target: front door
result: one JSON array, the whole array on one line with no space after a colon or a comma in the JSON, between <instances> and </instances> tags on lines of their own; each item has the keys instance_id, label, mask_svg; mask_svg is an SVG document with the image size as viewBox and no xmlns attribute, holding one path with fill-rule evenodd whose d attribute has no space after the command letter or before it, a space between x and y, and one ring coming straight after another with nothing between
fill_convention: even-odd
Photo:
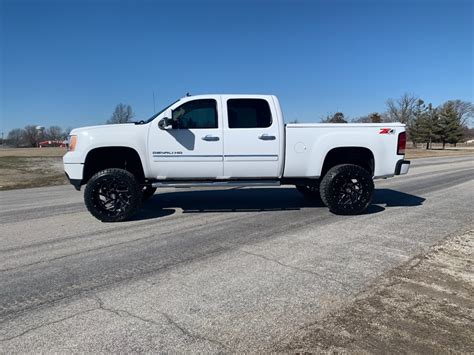
<instances>
[{"instance_id":1,"label":"front door","mask_svg":"<svg viewBox=\"0 0 474 355\"><path fill-rule=\"evenodd\" d=\"M157 122L153 122L149 135L149 151L152 156L151 170L157 179L214 179L223 176L223 152L222 121L220 111L220 102L213 98L207 99L194 99L190 98L184 103L180 102L171 109L172 129L159 129Z\"/></svg>"},{"instance_id":2,"label":"front door","mask_svg":"<svg viewBox=\"0 0 474 355\"><path fill-rule=\"evenodd\" d=\"M226 124L224 126L224 175L229 178L277 178L280 174L281 161L280 152L280 136L278 121L272 105L265 98L234 98L230 96L222 98Z\"/></svg>"}]
</instances>

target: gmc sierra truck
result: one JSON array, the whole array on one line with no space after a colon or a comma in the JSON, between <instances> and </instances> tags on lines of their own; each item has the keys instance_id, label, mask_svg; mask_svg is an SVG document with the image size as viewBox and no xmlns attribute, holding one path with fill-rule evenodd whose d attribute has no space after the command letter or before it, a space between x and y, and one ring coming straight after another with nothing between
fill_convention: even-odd
<instances>
[{"instance_id":1,"label":"gmc sierra truck","mask_svg":"<svg viewBox=\"0 0 474 355\"><path fill-rule=\"evenodd\" d=\"M89 212L102 222L126 221L136 212L142 201L152 196L158 187L242 186L293 185L308 198L320 198L334 214L361 214L372 201L374 186L373 179L390 177L407 173L410 162L404 159L406 140L405 125L397 123L357 124L333 124L319 123L285 124L278 98L271 95L201 95L183 97L147 120L126 124L104 125L74 129L69 136L68 151L63 159L65 172L72 185L78 190L85 184L84 200Z\"/></svg>"}]
</instances>

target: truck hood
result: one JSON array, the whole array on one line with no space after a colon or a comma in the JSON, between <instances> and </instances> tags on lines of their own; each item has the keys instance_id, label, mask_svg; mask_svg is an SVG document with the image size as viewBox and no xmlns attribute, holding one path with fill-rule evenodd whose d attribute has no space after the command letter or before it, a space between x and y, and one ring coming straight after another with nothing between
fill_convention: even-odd
<instances>
[{"instance_id":1,"label":"truck hood","mask_svg":"<svg viewBox=\"0 0 474 355\"><path fill-rule=\"evenodd\" d=\"M128 123L124 124L101 125L77 128L71 131L71 135L77 135L77 149L85 152L95 148L101 147L122 146L137 149L137 146L147 143L147 133L150 126L149 124L142 124L138 125L133 123Z\"/></svg>"},{"instance_id":2,"label":"truck hood","mask_svg":"<svg viewBox=\"0 0 474 355\"><path fill-rule=\"evenodd\" d=\"M110 124L90 126L82 127L73 129L70 134L72 135L76 135L91 131L94 131L94 134L105 133L117 132L117 130L121 131L122 130L128 130L132 129L136 126L135 123L125 123L121 124Z\"/></svg>"}]
</instances>

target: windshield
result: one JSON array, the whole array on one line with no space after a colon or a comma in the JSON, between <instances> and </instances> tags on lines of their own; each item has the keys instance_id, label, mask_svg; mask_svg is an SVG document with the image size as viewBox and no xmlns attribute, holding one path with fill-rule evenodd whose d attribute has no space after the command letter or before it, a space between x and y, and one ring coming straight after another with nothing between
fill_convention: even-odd
<instances>
[{"instance_id":1,"label":"windshield","mask_svg":"<svg viewBox=\"0 0 474 355\"><path fill-rule=\"evenodd\" d=\"M179 101L181 99L179 99L177 100L164 108L157 113L155 114L147 120L146 119L145 123L148 123L155 119L155 118L165 111L170 107Z\"/></svg>"}]
</instances>

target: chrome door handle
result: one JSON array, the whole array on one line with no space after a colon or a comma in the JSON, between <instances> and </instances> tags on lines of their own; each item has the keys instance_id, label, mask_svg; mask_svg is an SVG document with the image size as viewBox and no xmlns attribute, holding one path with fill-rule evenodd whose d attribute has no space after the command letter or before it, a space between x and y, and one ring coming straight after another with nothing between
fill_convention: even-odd
<instances>
[{"instance_id":1,"label":"chrome door handle","mask_svg":"<svg viewBox=\"0 0 474 355\"><path fill-rule=\"evenodd\" d=\"M200 139L207 141L219 141L220 138L216 136L208 135L204 136Z\"/></svg>"},{"instance_id":2,"label":"chrome door handle","mask_svg":"<svg viewBox=\"0 0 474 355\"><path fill-rule=\"evenodd\" d=\"M258 137L258 138L262 140L275 140L276 138L275 136L266 134L263 134Z\"/></svg>"}]
</instances>

